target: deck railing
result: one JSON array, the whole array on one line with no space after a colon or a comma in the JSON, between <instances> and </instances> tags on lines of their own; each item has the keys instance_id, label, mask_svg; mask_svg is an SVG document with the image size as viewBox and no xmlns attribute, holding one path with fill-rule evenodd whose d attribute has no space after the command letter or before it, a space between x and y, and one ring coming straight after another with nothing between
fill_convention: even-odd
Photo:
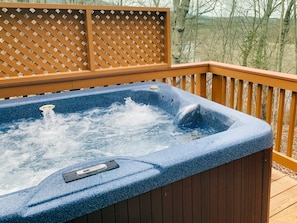
<instances>
[{"instance_id":1,"label":"deck railing","mask_svg":"<svg viewBox=\"0 0 297 223\"><path fill-rule=\"evenodd\" d=\"M273 126L275 140L273 160L297 172L297 146L294 140L296 119L297 76L214 62L206 62L189 64L171 65L170 60L170 48L169 9L133 8L86 6L74 6L31 4L18 4L0 3L0 98L7 98L57 92L61 91L145 81L160 81L168 83L201 96L246 113L264 119Z\"/></svg>"},{"instance_id":2,"label":"deck railing","mask_svg":"<svg viewBox=\"0 0 297 223\"><path fill-rule=\"evenodd\" d=\"M203 62L205 63L187 64L172 67L173 71L167 71L170 73L177 73L180 75L169 79L167 77L162 81L176 85L177 82L181 88L224 105L238 110L262 119L268 122L272 126L274 134L274 143L273 160L278 163L296 172L297 172L297 157L296 122L297 84L297 76L293 75L227 64L215 62Z\"/></svg>"},{"instance_id":3,"label":"deck railing","mask_svg":"<svg viewBox=\"0 0 297 223\"><path fill-rule=\"evenodd\" d=\"M17 83L11 86L1 87L1 79L0 82L0 97L7 96L7 92L16 91L26 95L48 92L104 86L146 81L161 81L181 88L190 92L254 116L265 120L270 123L274 131L274 147L273 160L278 163L283 165L292 170L297 172L297 149L295 140L296 136L295 133L296 116L297 76L226 64L214 62L204 62L202 63L174 65L168 68L153 70L123 72L119 72L114 75L82 75L74 77L62 79L61 78L53 79L48 83L35 81L31 83Z\"/></svg>"},{"instance_id":4,"label":"deck railing","mask_svg":"<svg viewBox=\"0 0 297 223\"><path fill-rule=\"evenodd\" d=\"M209 68L211 75L211 87L216 90L212 90L212 99L220 103L230 107L265 120L272 125L274 133L274 147L273 160L278 163L283 165L292 170L297 172L297 143L295 135L296 117L297 75L292 75L243 67L219 63L211 62Z\"/></svg>"}]
</instances>

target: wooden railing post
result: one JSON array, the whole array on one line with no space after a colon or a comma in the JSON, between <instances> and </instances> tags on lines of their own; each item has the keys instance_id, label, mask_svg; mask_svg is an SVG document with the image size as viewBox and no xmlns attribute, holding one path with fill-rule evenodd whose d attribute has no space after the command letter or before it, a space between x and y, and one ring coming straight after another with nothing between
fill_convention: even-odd
<instances>
[{"instance_id":1,"label":"wooden railing post","mask_svg":"<svg viewBox=\"0 0 297 223\"><path fill-rule=\"evenodd\" d=\"M218 103L225 105L225 94L226 94L224 77L219 75L213 74L212 85L212 100Z\"/></svg>"},{"instance_id":2,"label":"wooden railing post","mask_svg":"<svg viewBox=\"0 0 297 223\"><path fill-rule=\"evenodd\" d=\"M199 75L196 75L196 94L200 96L205 98L207 97L206 92L206 73L203 73Z\"/></svg>"}]
</instances>

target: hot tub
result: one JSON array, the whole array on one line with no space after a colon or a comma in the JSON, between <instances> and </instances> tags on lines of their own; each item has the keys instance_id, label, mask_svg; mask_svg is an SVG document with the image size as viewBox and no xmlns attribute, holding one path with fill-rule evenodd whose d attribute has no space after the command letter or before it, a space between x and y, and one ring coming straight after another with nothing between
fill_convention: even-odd
<instances>
[{"instance_id":1,"label":"hot tub","mask_svg":"<svg viewBox=\"0 0 297 223\"><path fill-rule=\"evenodd\" d=\"M54 105L56 114L74 113L96 108L109 107L115 104L124 104L127 99L139 104L158 108L173 117L172 122L178 131L203 129L210 130L209 134L195 135L190 139L182 140L160 149L138 154L113 153L88 157L82 162L70 164L66 161L59 170L44 176L42 180L33 186L5 194L0 195L0 222L64 222L76 219L72 222L221 222L267 222L268 210L272 138L271 128L267 123L255 118L162 83L151 82L52 94L19 99L0 101L0 123L9 123L20 119L37 120L43 117L39 109L44 105ZM137 143L135 152L142 145ZM2 127L3 135L7 127ZM2 154L6 148L0 148ZM132 122L136 117L130 117Z\"/></svg>"}]
</instances>

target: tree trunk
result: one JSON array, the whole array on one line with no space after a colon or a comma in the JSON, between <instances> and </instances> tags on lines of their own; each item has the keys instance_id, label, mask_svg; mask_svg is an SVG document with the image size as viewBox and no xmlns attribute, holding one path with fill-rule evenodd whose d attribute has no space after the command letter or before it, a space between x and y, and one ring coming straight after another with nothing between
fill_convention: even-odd
<instances>
[{"instance_id":1,"label":"tree trunk","mask_svg":"<svg viewBox=\"0 0 297 223\"><path fill-rule=\"evenodd\" d=\"M233 57L233 50L236 33L233 30L235 27L233 23L234 23L235 10L236 10L237 6L237 0L232 0L231 6L231 10L226 25L224 25L226 19L222 18L223 21L222 24L222 29L223 33L222 38L222 50L223 50L222 54L221 61L224 62L232 61Z\"/></svg>"},{"instance_id":2,"label":"tree trunk","mask_svg":"<svg viewBox=\"0 0 297 223\"><path fill-rule=\"evenodd\" d=\"M252 25L249 25L249 15L246 11L242 20L242 24L238 25L243 28L242 33L246 33L244 37L243 38L243 42L241 46L240 46L242 58L241 66L248 66L249 64L249 58L255 45L256 40L259 27L260 27L260 23L258 21L257 17L258 9L256 4L254 4L253 7L253 17L251 21Z\"/></svg>"},{"instance_id":3,"label":"tree trunk","mask_svg":"<svg viewBox=\"0 0 297 223\"><path fill-rule=\"evenodd\" d=\"M267 37L269 26L269 19L273 11L273 0L268 0L267 3L266 8L264 12L264 14L262 18L262 26L261 33L259 38L259 42L257 50L256 57L254 62L254 66L257 68L263 69L267 69Z\"/></svg>"},{"instance_id":4,"label":"tree trunk","mask_svg":"<svg viewBox=\"0 0 297 223\"><path fill-rule=\"evenodd\" d=\"M172 59L173 63L177 64L181 63L182 43L185 26L186 16L188 12L190 3L190 0L173 0L174 13L173 18L172 39Z\"/></svg>"},{"instance_id":5,"label":"tree trunk","mask_svg":"<svg viewBox=\"0 0 297 223\"><path fill-rule=\"evenodd\" d=\"M292 12L292 9L295 2L296 4L296 0L291 0L284 15L283 19L281 19L280 33L279 42L279 49L277 55L277 71L280 72L282 71L282 65L284 54L285 46L287 41L287 37L290 29L290 24Z\"/></svg>"}]
</instances>

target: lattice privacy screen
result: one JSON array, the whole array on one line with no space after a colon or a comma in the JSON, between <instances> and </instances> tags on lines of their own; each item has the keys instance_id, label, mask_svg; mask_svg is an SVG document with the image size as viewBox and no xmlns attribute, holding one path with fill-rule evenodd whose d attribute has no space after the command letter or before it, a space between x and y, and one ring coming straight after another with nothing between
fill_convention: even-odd
<instances>
[{"instance_id":1,"label":"lattice privacy screen","mask_svg":"<svg viewBox=\"0 0 297 223\"><path fill-rule=\"evenodd\" d=\"M97 8L85 6L74 6L70 9L60 5L35 5L28 7L24 4L17 7L13 4L2 4L0 10L0 77L7 77L81 71L99 71L116 68L126 68L156 66L170 66L169 43L169 11L164 9L154 10L146 8L137 8L103 7Z\"/></svg>"}]
</instances>

